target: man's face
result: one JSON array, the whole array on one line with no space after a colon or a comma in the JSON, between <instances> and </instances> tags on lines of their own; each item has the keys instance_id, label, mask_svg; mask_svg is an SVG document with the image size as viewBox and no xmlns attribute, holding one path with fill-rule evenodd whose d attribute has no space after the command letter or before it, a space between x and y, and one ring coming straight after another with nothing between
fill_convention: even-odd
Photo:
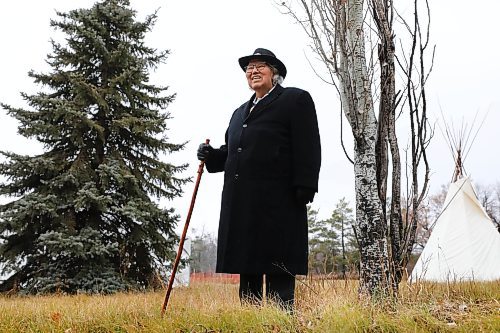
<instances>
[{"instance_id":1,"label":"man's face","mask_svg":"<svg viewBox=\"0 0 500 333\"><path fill-rule=\"evenodd\" d=\"M251 60L248 65L246 70L246 74L247 80L249 85L252 90L256 91L258 97L263 97L258 94L260 92L264 94L268 92L272 87L272 81L273 73L271 68L264 62L260 60Z\"/></svg>"}]
</instances>

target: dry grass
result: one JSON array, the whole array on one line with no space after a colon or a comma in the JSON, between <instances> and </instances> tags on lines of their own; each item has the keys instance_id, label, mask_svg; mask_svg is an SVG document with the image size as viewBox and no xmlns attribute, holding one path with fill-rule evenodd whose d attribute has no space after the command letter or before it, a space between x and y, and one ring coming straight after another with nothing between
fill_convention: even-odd
<instances>
[{"instance_id":1,"label":"dry grass","mask_svg":"<svg viewBox=\"0 0 500 333\"><path fill-rule=\"evenodd\" d=\"M160 317L160 309L163 302L164 292L120 294L109 296L89 296L85 295L0 298L0 332L64 332L68 333L81 332L404 332L500 332L500 281L487 283L414 284L401 286L401 295L397 300L374 303L358 302L356 282L304 280L297 285L296 316L290 316L270 305L260 308L240 306L237 295L237 285L198 283L188 288L180 288L173 291L169 307L164 318Z\"/></svg>"}]
</instances>

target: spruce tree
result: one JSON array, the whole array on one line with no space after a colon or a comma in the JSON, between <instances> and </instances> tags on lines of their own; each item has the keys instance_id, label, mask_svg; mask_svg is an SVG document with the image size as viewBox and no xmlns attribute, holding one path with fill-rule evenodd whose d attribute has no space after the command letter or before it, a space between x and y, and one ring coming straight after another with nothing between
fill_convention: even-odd
<instances>
[{"instance_id":1,"label":"spruce tree","mask_svg":"<svg viewBox=\"0 0 500 333\"><path fill-rule=\"evenodd\" d=\"M333 272L334 258L337 255L339 247L339 238L337 231L334 227L331 219L324 220L320 220L316 217L318 212L308 207L308 213L309 219L308 223L309 231L309 248L310 254L309 261L310 259L309 266L314 273L328 274Z\"/></svg>"},{"instance_id":2,"label":"spruce tree","mask_svg":"<svg viewBox=\"0 0 500 333\"><path fill-rule=\"evenodd\" d=\"M326 222L335 230L338 237L338 244L339 248L334 259L338 265L338 269L344 279L346 278L347 266L359 262L359 253L356 241L352 227L355 221L353 214L353 209L349 207L349 204L345 198L341 198L337 204L330 218Z\"/></svg>"},{"instance_id":3,"label":"spruce tree","mask_svg":"<svg viewBox=\"0 0 500 333\"><path fill-rule=\"evenodd\" d=\"M0 286L3 291L14 289L28 293L59 292L107 292L154 287L166 262L174 257L173 245L178 241L173 229L179 219L172 209L161 209L154 199L164 198L171 199L181 194L181 187L187 180L174 176L187 167L164 162L159 159L183 148L184 144L171 144L165 135L169 113L164 110L175 96L166 94L167 88L149 84L149 72L165 61L169 52L156 50L145 45L144 38L157 19L156 12L139 22L128 0L104 0L89 8L56 13L58 17L49 24L66 35L65 43L52 42L52 53L46 57L51 70L47 74L31 71L28 75L42 88L35 95L21 94L30 110L1 104L20 123L18 131L22 136L42 142L44 149L40 155L29 156L3 151L4 160L0 165L0 172L6 179L0 186L0 194L12 196L12 201L0 206L0 257L2 273L10 276Z\"/></svg>"},{"instance_id":4,"label":"spruce tree","mask_svg":"<svg viewBox=\"0 0 500 333\"><path fill-rule=\"evenodd\" d=\"M354 222L353 211L344 197L338 201L330 217L324 220L317 219L317 211L312 209L308 205L308 215L309 219L308 223L309 231L309 267L312 273L336 273L345 278L348 270L359 263L359 255L358 248L352 227Z\"/></svg>"}]
</instances>

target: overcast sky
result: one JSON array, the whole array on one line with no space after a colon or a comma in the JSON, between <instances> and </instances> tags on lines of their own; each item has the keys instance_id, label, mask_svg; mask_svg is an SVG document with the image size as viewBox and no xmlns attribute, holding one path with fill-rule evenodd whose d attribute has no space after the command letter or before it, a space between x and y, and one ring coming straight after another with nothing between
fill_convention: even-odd
<instances>
[{"instance_id":1,"label":"overcast sky","mask_svg":"<svg viewBox=\"0 0 500 333\"><path fill-rule=\"evenodd\" d=\"M198 144L209 137L214 147L223 144L225 130L232 112L251 96L244 74L236 63L238 58L252 53L255 48L264 47L272 50L287 66L288 74L283 86L293 86L308 90L315 100L320 128L323 157L319 188L313 207L320 210L320 218L327 218L340 198L345 197L353 204L354 196L354 183L352 167L340 148L339 101L334 89L320 80L311 69L307 58L313 58L308 48L309 41L299 26L289 17L281 14L271 0L215 0L211 1L138 0L130 2L140 18L160 7L157 25L147 37L148 44L159 49L171 49L171 57L151 77L153 82L160 85L168 85L177 98L168 108L173 117L169 124L168 137L175 143L189 141L184 151L167 158L178 163L191 163L185 177L195 177L198 163L195 154ZM496 0L479 0L475 2L441 0L431 2L431 43L436 44L436 59L427 89L429 113L432 121L437 121L442 111L449 122L458 126L464 121L470 124L478 111L480 119L476 123L476 128L487 113L486 119L465 163L466 170L476 183L484 185L498 183L500 131L500 47L497 41L500 25L497 15L500 10L500 2ZM61 39L49 26L49 19L56 18L55 10L64 11L76 8L91 7L94 1L85 0L1 1L0 8L0 101L15 106L26 106L19 95L21 91L35 93L38 89L27 76L29 70L46 71L45 56L51 52L49 38ZM190 227L213 233L217 231L222 175L204 173ZM450 181L455 164L438 129L429 150L431 169L431 191ZM41 147L35 142L28 141L18 135L16 122L0 110L1 149L24 154L40 153ZM173 205L181 216L179 229L183 226L193 188L192 184L185 186L185 196L162 205ZM344 136L351 154L350 129L344 126ZM410 8L401 7L403 15L411 13ZM324 71L318 63L317 71Z\"/></svg>"}]
</instances>

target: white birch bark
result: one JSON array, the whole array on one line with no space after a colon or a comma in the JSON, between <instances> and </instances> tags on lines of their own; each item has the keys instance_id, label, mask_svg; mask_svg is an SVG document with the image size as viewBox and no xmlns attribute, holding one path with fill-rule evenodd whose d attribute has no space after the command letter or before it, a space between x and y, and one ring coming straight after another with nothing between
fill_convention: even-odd
<instances>
[{"instance_id":1,"label":"white birch bark","mask_svg":"<svg viewBox=\"0 0 500 333\"><path fill-rule=\"evenodd\" d=\"M385 294L388 290L389 270L386 240L383 223L381 202L378 193L376 167L376 152L377 122L374 110L370 81L368 74L365 56L365 44L363 28L364 17L363 0L353 0L347 2L345 27L346 45L342 48L346 51L342 56L340 63L342 67L339 79L343 99L342 101L345 114L350 123L354 137L354 162L356 205L356 231L361 253L361 259L360 294L371 295L381 292Z\"/></svg>"}]
</instances>

